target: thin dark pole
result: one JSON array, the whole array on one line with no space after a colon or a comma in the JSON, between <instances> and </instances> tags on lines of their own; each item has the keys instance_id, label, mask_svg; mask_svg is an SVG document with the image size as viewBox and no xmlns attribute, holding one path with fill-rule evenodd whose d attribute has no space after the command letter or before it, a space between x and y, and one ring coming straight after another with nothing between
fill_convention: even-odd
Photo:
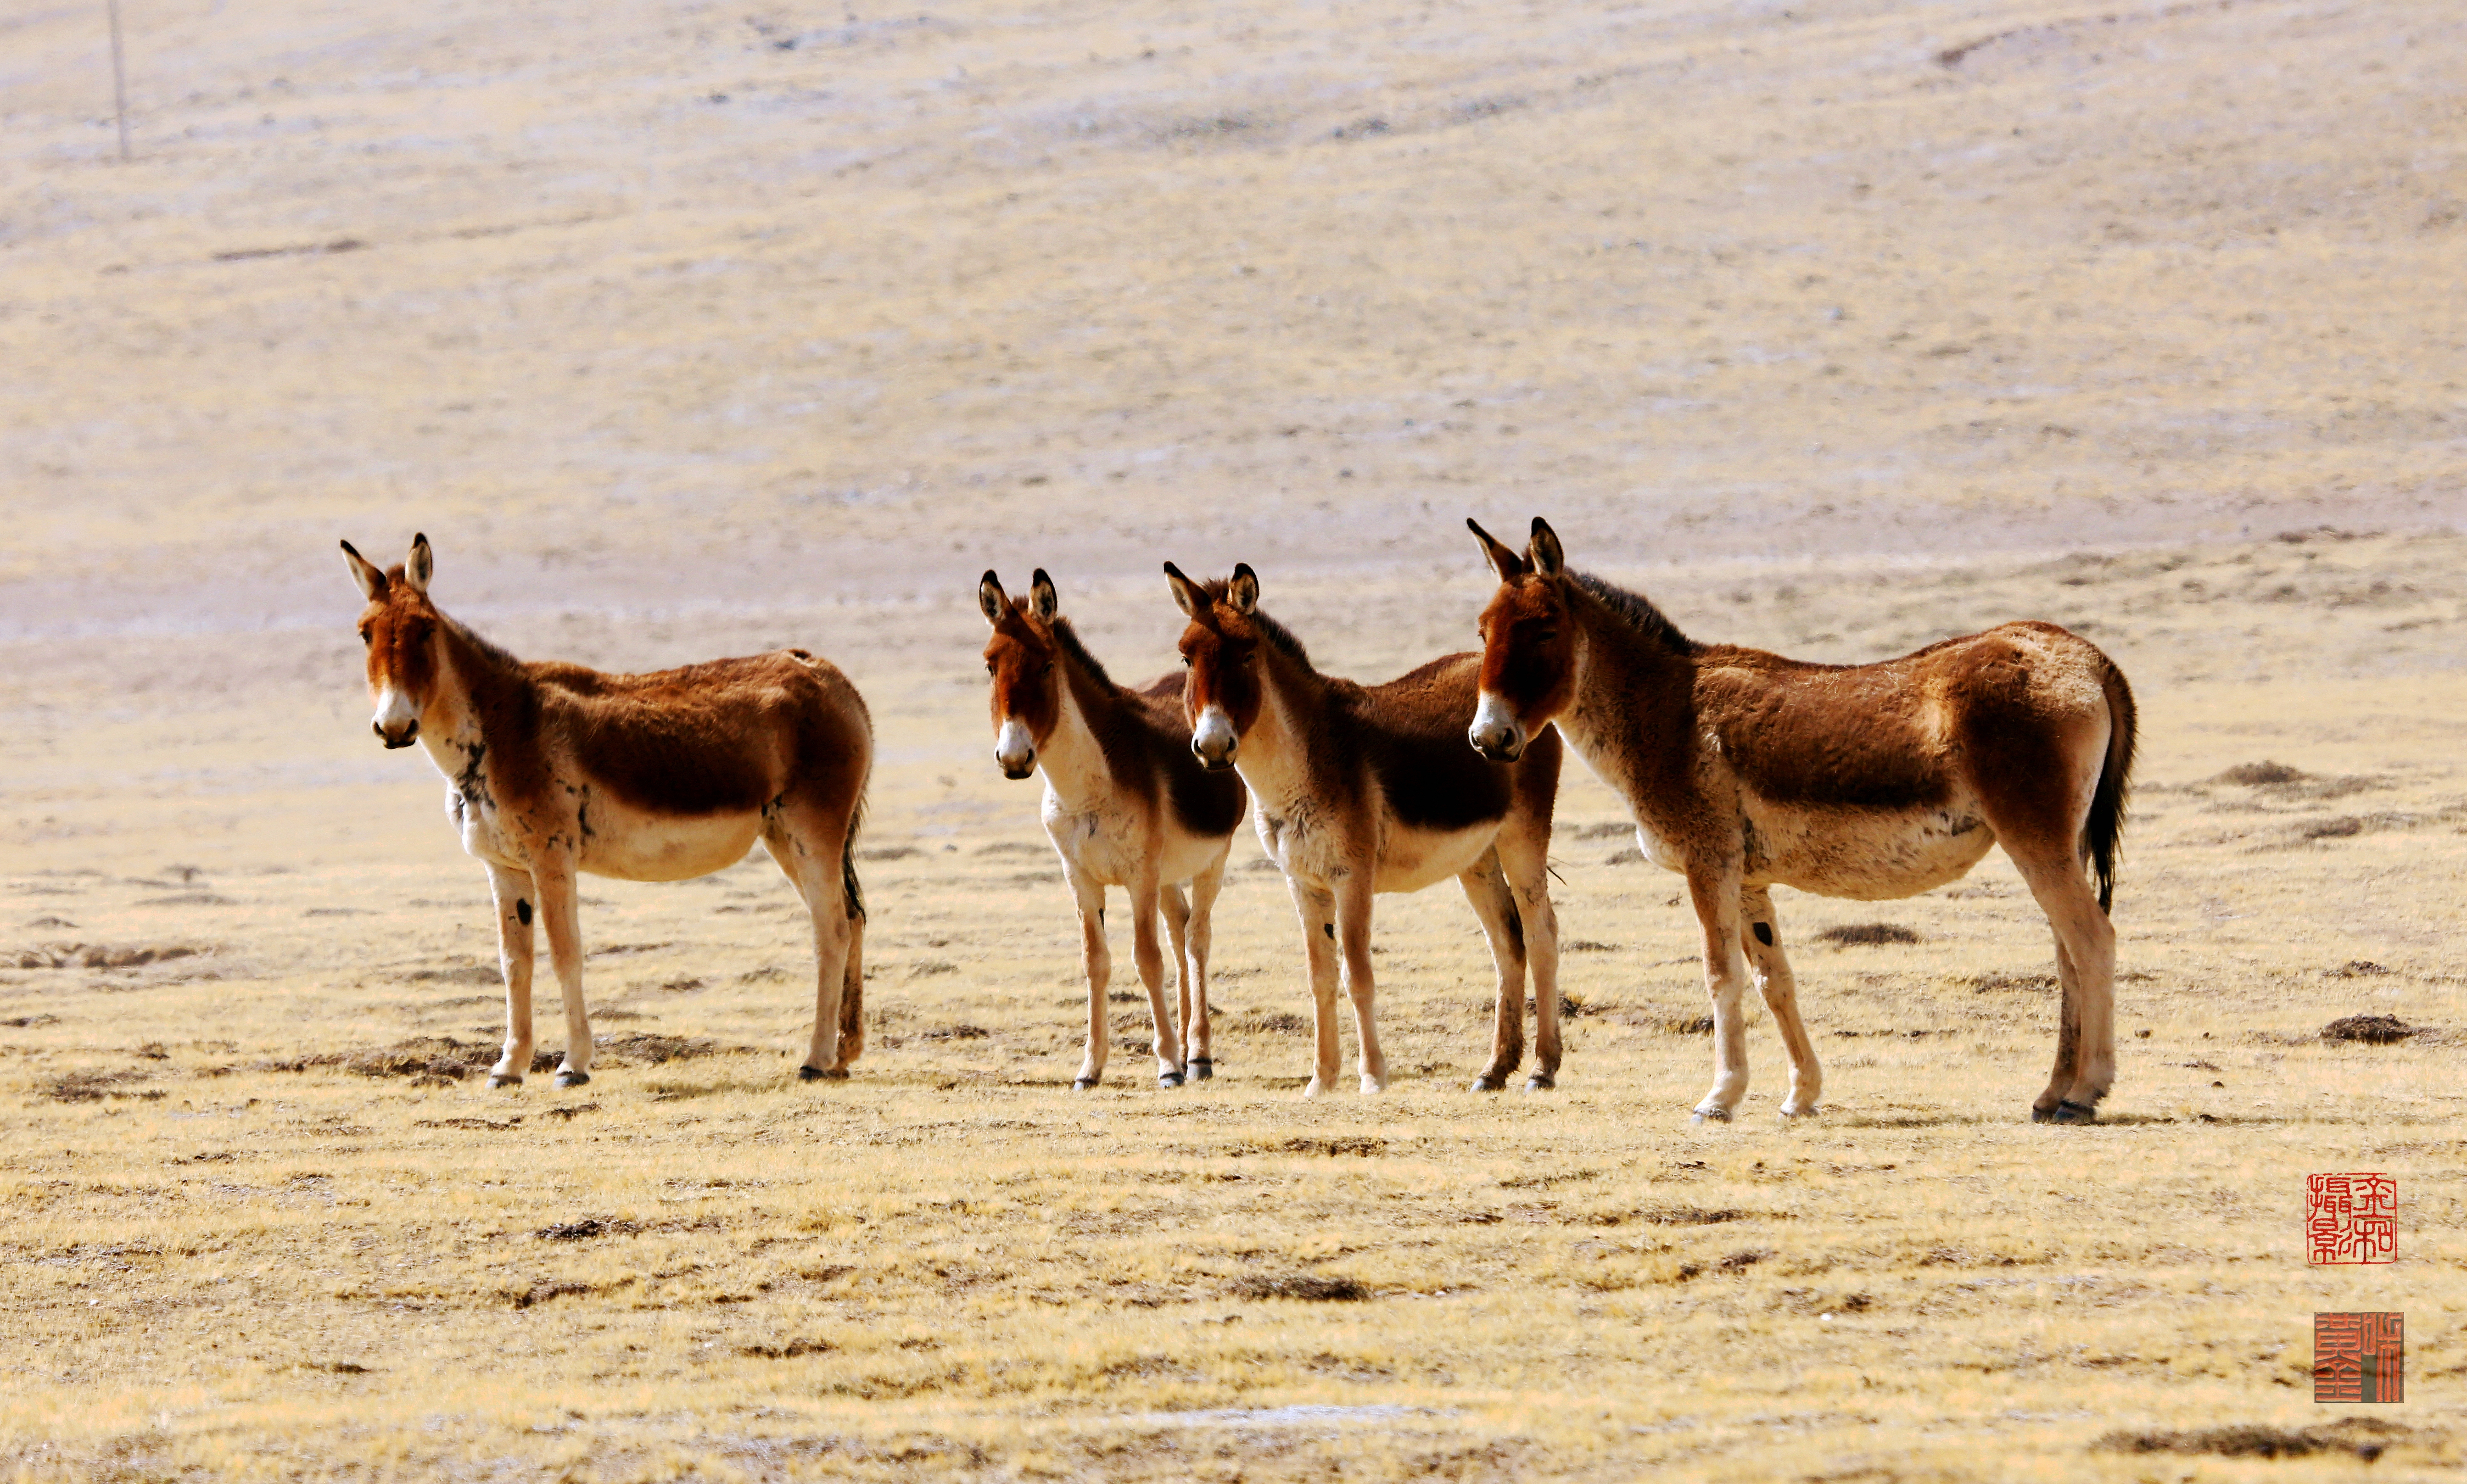
<instances>
[{"instance_id":1,"label":"thin dark pole","mask_svg":"<svg viewBox=\"0 0 2467 1484\"><path fill-rule=\"evenodd\" d=\"M124 162L131 158L126 110L124 40L119 0L108 0L116 112L120 157Z\"/></svg>"}]
</instances>

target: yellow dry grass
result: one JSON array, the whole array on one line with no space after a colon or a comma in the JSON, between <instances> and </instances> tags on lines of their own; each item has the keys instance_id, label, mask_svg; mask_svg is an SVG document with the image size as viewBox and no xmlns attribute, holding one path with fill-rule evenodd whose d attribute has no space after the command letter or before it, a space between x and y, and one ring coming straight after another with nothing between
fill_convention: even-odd
<instances>
[{"instance_id":1,"label":"yellow dry grass","mask_svg":"<svg viewBox=\"0 0 2467 1484\"><path fill-rule=\"evenodd\" d=\"M112 164L99 18L64 9L0 21L10 128L0 132L0 1471L33 1478L1504 1477L2306 1479L2452 1471L2467 1448L2459 1046L2467 543L2457 538L2458 17L2430 2L2354 15L2290 1L2094 11L2034 0L1827 7L1068 9L724 12L675 6L236 9L130 4L138 161ZM1374 677L1464 643L1485 589L1461 515L1508 528L1547 511L1579 565L1645 585L1689 631L1831 661L1876 657L2019 615L2068 622L2114 652L2142 697L2144 755L2119 893L2121 1075L2099 1127L2028 1125L2054 1041L2047 932L2003 860L1911 903L1780 902L1830 1104L1811 1127L1772 1126L1781 1056L1757 1014L1749 1115L1727 1130L1684 1122L1711 1074L1690 923L1669 878L1628 858L1615 798L1572 771L1556 853L1574 1017L1559 1092L1475 1098L1490 971L1469 911L1447 889L1379 904L1390 1096L1301 1103L1307 1006L1289 906L1246 837L1217 923L1219 1079L1168 1094L1148 1088L1141 1004L1119 1002L1110 1086L1071 1094L1082 995L1067 902L1024 786L990 767L971 593L979 570L1051 567L1091 641L1127 679L1165 668L1174 622L1154 564L1259 567L1269 603L1333 670ZM438 1071L500 1033L484 878L454 847L427 764L370 740L336 535L393 553L419 526L439 543L440 600L523 654L636 669L785 642L831 653L868 692L882 746L866 844L871 1047L848 1085L796 1084L811 962L789 888L760 857L702 884L587 886L584 926L605 1070L580 1091L492 1094ZM2398 1177L2401 1260L2387 1269L2308 1270L2300 1248L2301 1177L2352 1168ZM2309 1400L2312 1313L2405 1310L2410 1401L2338 1409ZM2223 1428L2327 1445L2297 1458L2100 1446ZM2325 1045L2322 1024L2360 1012L2434 1028L2400 1046ZM1827 948L1821 930L1883 920L1915 945Z\"/></svg>"}]
</instances>

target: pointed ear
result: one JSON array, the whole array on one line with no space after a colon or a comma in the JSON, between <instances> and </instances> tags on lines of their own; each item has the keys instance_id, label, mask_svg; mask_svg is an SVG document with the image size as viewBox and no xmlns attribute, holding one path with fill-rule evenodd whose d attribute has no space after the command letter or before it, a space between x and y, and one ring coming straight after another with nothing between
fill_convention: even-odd
<instances>
[{"instance_id":1,"label":"pointed ear","mask_svg":"<svg viewBox=\"0 0 2467 1484\"><path fill-rule=\"evenodd\" d=\"M981 610L989 624L998 626L1007 607L1007 599L995 572L989 569L982 576L978 593Z\"/></svg>"},{"instance_id":2,"label":"pointed ear","mask_svg":"<svg viewBox=\"0 0 2467 1484\"><path fill-rule=\"evenodd\" d=\"M424 595L433 573L433 554L425 533L416 533L404 569L406 579L414 590Z\"/></svg>"},{"instance_id":3,"label":"pointed ear","mask_svg":"<svg viewBox=\"0 0 2467 1484\"><path fill-rule=\"evenodd\" d=\"M1537 516L1532 524L1528 551L1534 570L1546 577L1558 577L1565 570L1564 554L1558 538L1546 521Z\"/></svg>"},{"instance_id":4,"label":"pointed ear","mask_svg":"<svg viewBox=\"0 0 2467 1484\"><path fill-rule=\"evenodd\" d=\"M1167 560L1163 567L1178 607L1186 616L1195 621L1201 621L1210 610L1210 599L1204 589L1188 577L1175 564Z\"/></svg>"},{"instance_id":5,"label":"pointed ear","mask_svg":"<svg viewBox=\"0 0 2467 1484\"><path fill-rule=\"evenodd\" d=\"M1058 612L1058 596L1050 575L1041 567L1033 572L1030 593L1030 611L1041 620L1051 622Z\"/></svg>"},{"instance_id":6,"label":"pointed ear","mask_svg":"<svg viewBox=\"0 0 2467 1484\"><path fill-rule=\"evenodd\" d=\"M1258 580L1255 572L1245 564L1237 564L1229 584L1228 599L1236 612L1247 616L1256 611L1258 598Z\"/></svg>"},{"instance_id":7,"label":"pointed ear","mask_svg":"<svg viewBox=\"0 0 2467 1484\"><path fill-rule=\"evenodd\" d=\"M376 600L386 592L387 581L382 571L363 557L347 539L339 543L355 583L366 599Z\"/></svg>"},{"instance_id":8,"label":"pointed ear","mask_svg":"<svg viewBox=\"0 0 2467 1484\"><path fill-rule=\"evenodd\" d=\"M1495 539L1475 521L1468 517L1466 524L1480 543L1486 560L1501 583L1511 582L1525 572L1526 566L1518 554Z\"/></svg>"}]
</instances>

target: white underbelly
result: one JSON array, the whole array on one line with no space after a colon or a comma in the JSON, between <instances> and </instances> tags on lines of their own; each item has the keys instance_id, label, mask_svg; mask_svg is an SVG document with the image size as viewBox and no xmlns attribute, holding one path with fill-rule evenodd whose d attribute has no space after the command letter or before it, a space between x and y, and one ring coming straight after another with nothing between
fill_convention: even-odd
<instances>
[{"instance_id":1,"label":"white underbelly","mask_svg":"<svg viewBox=\"0 0 2467 1484\"><path fill-rule=\"evenodd\" d=\"M1133 810L1106 807L1082 810L1067 809L1050 789L1043 806L1043 821L1060 855L1075 869L1103 886L1129 886L1138 875L1145 849L1143 823Z\"/></svg>"},{"instance_id":2,"label":"white underbelly","mask_svg":"<svg viewBox=\"0 0 2467 1484\"><path fill-rule=\"evenodd\" d=\"M1780 884L1821 895L1862 900L1907 898L1964 876L1993 847L1996 838L1970 799L1959 799L1943 807L1892 811L1777 805L1759 799L1748 801L1749 839L1744 882L1751 886Z\"/></svg>"},{"instance_id":3,"label":"white underbelly","mask_svg":"<svg viewBox=\"0 0 2467 1484\"><path fill-rule=\"evenodd\" d=\"M1491 848L1499 827L1496 821L1455 831L1425 831L1392 823L1383 841L1374 888L1379 892L1414 892L1451 878L1475 865Z\"/></svg>"},{"instance_id":4,"label":"white underbelly","mask_svg":"<svg viewBox=\"0 0 2467 1484\"><path fill-rule=\"evenodd\" d=\"M614 878L640 881L675 881L707 875L736 864L753 846L760 831L761 816L754 812L694 817L673 817L628 809L594 792L577 819L582 837L579 866L584 872Z\"/></svg>"}]
</instances>

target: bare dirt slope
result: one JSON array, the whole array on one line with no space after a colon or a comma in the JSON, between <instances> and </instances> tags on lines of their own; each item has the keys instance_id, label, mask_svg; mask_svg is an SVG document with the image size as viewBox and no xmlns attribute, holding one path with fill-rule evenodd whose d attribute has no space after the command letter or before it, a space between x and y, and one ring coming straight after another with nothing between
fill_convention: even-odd
<instances>
[{"instance_id":1,"label":"bare dirt slope","mask_svg":"<svg viewBox=\"0 0 2467 1484\"><path fill-rule=\"evenodd\" d=\"M116 162L101 12L53 7L0 20L0 1466L44 1477L1202 1475L2234 1478L2455 1468L2467 1438L2458 1037L2467 1032L2461 425L2461 20L2449 6L1938 4L851 11L334 5L295 11L131 0L134 162ZM1300 1104L1308 1008L1283 888L1245 839L1217 926L1220 1079L1172 1095L1147 1088L1142 1007L1120 1003L1109 1088L1075 1098L1076 933L1033 803L989 763L974 578L1050 567L1091 641L1125 678L1166 669L1175 621L1155 567L1258 567L1269 602L1330 669L1374 678L1467 642L1485 586L1462 516L1512 530L1539 510L1583 566L1646 587L1692 632L1833 661L1878 657L2019 615L2071 624L2115 653L2141 692L2145 759L2120 890L2122 1075L2100 1128L2029 1126L2055 1033L2046 931L2003 858L1909 904L1781 903L1834 1110L1813 1129L1768 1128L1781 1056L1759 1019L1749 1120L1709 1132L1682 1121L1711 1074L1689 920L1596 781L1572 770L1556 853L1574 1020L1558 1094L1474 1099L1490 974L1470 912L1451 890L1381 903L1389 1098ZM791 891L760 857L699 885L591 885L584 918L605 1072L578 1092L486 1095L464 1073L501 1034L483 876L454 846L427 764L370 739L338 535L391 560L418 528L438 543L440 601L520 652L635 670L790 642L831 653L868 691L882 746L867 844L872 1047L848 1086L796 1085L811 970ZM2297 1244L2303 1173L2391 1170L2406 1211L2396 1267L2308 1270ZM2308 1393L2312 1312L2406 1310L2410 1402L2324 1409ZM2395 1046L2323 1042L2323 1023L2365 1012L2426 1029ZM1882 921L1915 943L1833 947L1821 933Z\"/></svg>"}]
</instances>

